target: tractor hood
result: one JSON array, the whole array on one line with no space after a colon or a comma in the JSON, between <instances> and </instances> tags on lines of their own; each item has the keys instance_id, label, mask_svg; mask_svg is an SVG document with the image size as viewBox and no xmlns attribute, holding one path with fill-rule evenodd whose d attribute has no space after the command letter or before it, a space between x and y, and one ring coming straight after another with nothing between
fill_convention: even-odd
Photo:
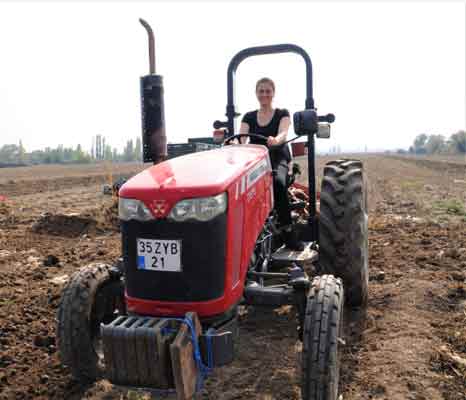
<instances>
[{"instance_id":1,"label":"tractor hood","mask_svg":"<svg viewBox=\"0 0 466 400\"><path fill-rule=\"evenodd\" d=\"M268 151L265 146L255 145L231 145L218 149L194 153L168 160L147 169L128 180L121 188L119 192L119 197L143 200L149 207L154 200L161 199L165 200L172 204L177 201L188 198L213 196L226 191L230 184L259 160L267 157Z\"/></svg>"}]
</instances>

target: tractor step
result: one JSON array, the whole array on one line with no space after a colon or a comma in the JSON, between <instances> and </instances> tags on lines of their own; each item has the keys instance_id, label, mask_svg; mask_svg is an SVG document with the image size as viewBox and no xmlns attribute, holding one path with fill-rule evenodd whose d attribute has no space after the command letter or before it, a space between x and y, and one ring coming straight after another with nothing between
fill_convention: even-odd
<instances>
[{"instance_id":1,"label":"tractor step","mask_svg":"<svg viewBox=\"0 0 466 400\"><path fill-rule=\"evenodd\" d=\"M271 286L265 287L253 282L247 286L244 291L244 298L246 303L252 305L269 306L278 307L284 305L289 305L294 303L294 291L293 287L286 285Z\"/></svg>"},{"instance_id":2,"label":"tractor step","mask_svg":"<svg viewBox=\"0 0 466 400\"><path fill-rule=\"evenodd\" d=\"M300 265L305 264L309 264L318 260L318 252L312 248L314 242L305 242L305 246L303 251L297 251L288 249L284 245L272 254L272 262L273 266L286 266L292 263L296 263Z\"/></svg>"}]
</instances>

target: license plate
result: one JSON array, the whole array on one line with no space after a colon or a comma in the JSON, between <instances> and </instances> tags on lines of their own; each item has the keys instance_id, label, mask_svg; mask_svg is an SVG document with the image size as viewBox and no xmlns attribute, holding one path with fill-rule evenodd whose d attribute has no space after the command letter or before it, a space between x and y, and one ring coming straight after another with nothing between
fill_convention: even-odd
<instances>
[{"instance_id":1,"label":"license plate","mask_svg":"<svg viewBox=\"0 0 466 400\"><path fill-rule=\"evenodd\" d=\"M165 271L174 272L181 272L181 240L169 240L147 239L137 238L137 268L143 270Z\"/></svg>"}]
</instances>

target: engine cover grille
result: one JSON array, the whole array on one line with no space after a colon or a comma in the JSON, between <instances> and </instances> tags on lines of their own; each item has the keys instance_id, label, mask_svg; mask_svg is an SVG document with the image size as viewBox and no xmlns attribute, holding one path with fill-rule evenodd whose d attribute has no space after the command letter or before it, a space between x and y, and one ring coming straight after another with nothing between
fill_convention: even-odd
<instances>
[{"instance_id":1,"label":"engine cover grille","mask_svg":"<svg viewBox=\"0 0 466 400\"><path fill-rule=\"evenodd\" d=\"M213 300L223 296L225 281L226 227L227 215L223 214L210 221L204 222L191 221L187 222L174 222L164 219L146 222L132 221L121 221L123 255L125 270L126 290L127 296L148 300L174 302L193 302ZM183 267L181 272L174 272L143 270L137 268L137 249L136 244L137 238L152 239L181 240L181 262Z\"/></svg>"}]
</instances>

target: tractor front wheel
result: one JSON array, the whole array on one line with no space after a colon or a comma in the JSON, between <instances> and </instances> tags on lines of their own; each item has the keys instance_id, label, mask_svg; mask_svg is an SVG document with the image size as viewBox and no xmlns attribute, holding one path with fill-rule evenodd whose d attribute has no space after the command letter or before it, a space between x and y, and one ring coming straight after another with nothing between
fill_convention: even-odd
<instances>
[{"instance_id":1,"label":"tractor front wheel","mask_svg":"<svg viewBox=\"0 0 466 400\"><path fill-rule=\"evenodd\" d=\"M341 280L329 275L315 277L312 283L308 297L304 320L302 364L302 400L337 400L338 393L339 371L338 344L342 331L344 302L343 287Z\"/></svg>"},{"instance_id":2,"label":"tractor front wheel","mask_svg":"<svg viewBox=\"0 0 466 400\"><path fill-rule=\"evenodd\" d=\"M63 364L69 367L73 376L80 381L94 381L103 375L104 370L103 353L100 332L100 324L110 322L120 314L124 312L124 288L123 283L119 275L114 273L111 266L104 264L92 264L82 268L71 277L63 291L58 310L57 319L57 336L59 355Z\"/></svg>"}]
</instances>

